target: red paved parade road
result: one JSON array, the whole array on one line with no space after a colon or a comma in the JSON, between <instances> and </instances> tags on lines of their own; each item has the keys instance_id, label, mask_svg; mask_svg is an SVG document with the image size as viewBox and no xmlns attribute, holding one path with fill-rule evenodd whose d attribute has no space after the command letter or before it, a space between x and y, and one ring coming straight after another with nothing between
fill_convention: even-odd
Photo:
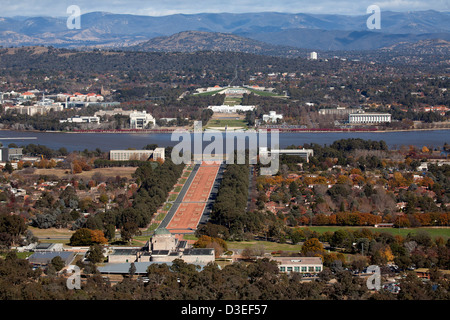
<instances>
[{"instance_id":1,"label":"red paved parade road","mask_svg":"<svg viewBox=\"0 0 450 320\"><path fill-rule=\"evenodd\" d=\"M204 210L212 189L217 174L220 166L219 164L210 164L203 162L200 166L187 192L173 217L166 228L172 233L181 233L192 232L196 229Z\"/></svg>"}]
</instances>

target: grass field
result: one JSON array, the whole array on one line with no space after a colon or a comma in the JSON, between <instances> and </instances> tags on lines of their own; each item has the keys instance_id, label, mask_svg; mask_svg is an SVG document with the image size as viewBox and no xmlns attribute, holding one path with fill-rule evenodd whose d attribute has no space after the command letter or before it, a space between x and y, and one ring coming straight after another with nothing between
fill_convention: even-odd
<instances>
[{"instance_id":1,"label":"grass field","mask_svg":"<svg viewBox=\"0 0 450 320\"><path fill-rule=\"evenodd\" d=\"M224 90L225 89L221 89L219 90L212 91L206 92L204 92L196 94L194 95L203 96L211 96L220 92Z\"/></svg>"},{"instance_id":2,"label":"grass field","mask_svg":"<svg viewBox=\"0 0 450 320\"><path fill-rule=\"evenodd\" d=\"M438 237L442 237L446 239L450 238L450 228L434 228L430 227L412 228L382 228L368 227L364 227L366 229L368 229L373 232L385 232L390 233L394 235L400 235L406 237L409 233L414 234L420 230L427 232L432 238ZM324 233L328 231L333 232L340 229L357 230L364 228L360 226L356 227L332 226L313 226L309 227L303 227L319 233Z\"/></svg>"},{"instance_id":3,"label":"grass field","mask_svg":"<svg viewBox=\"0 0 450 320\"><path fill-rule=\"evenodd\" d=\"M240 98L236 98L226 97L223 103L225 105L233 106L236 105L240 105L242 101L242 99Z\"/></svg>"},{"instance_id":4,"label":"grass field","mask_svg":"<svg viewBox=\"0 0 450 320\"><path fill-rule=\"evenodd\" d=\"M129 179L132 178L132 174L136 171L137 167L113 167L109 168L97 168L90 171L84 171L78 174L72 175L78 177L85 179L91 179L95 173L100 173L106 177L117 177L115 176L125 177ZM36 175L54 175L60 178L70 176L72 176L67 169L52 168L54 169L36 169L34 173Z\"/></svg>"},{"instance_id":5,"label":"grass field","mask_svg":"<svg viewBox=\"0 0 450 320\"><path fill-rule=\"evenodd\" d=\"M274 242L266 241L229 241L228 243L227 241L228 248L229 250L234 249L240 249L251 248L261 246L263 247L265 251L272 251L270 252L277 251L300 251L301 247L301 245L284 244Z\"/></svg>"},{"instance_id":6,"label":"grass field","mask_svg":"<svg viewBox=\"0 0 450 320\"><path fill-rule=\"evenodd\" d=\"M285 96L274 93L266 91L254 90L255 89L245 88L250 91L256 95L262 96L279 97L283 97Z\"/></svg>"},{"instance_id":7,"label":"grass field","mask_svg":"<svg viewBox=\"0 0 450 320\"><path fill-rule=\"evenodd\" d=\"M72 235L74 231L67 229L62 229L64 228L59 229L55 228L41 229L34 227L28 226L28 230L32 231L33 235L39 238L65 238L69 239Z\"/></svg>"},{"instance_id":8,"label":"grass field","mask_svg":"<svg viewBox=\"0 0 450 320\"><path fill-rule=\"evenodd\" d=\"M208 128L213 128L218 127L222 128L226 126L232 128L230 127L234 127L247 128L247 123L245 120L241 119L213 119L209 121L205 127Z\"/></svg>"}]
</instances>

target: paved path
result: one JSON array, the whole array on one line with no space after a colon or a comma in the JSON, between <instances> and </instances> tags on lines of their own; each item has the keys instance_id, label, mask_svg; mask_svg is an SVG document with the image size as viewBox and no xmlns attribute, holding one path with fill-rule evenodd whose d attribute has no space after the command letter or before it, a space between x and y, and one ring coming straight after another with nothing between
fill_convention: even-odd
<instances>
[{"instance_id":1,"label":"paved path","mask_svg":"<svg viewBox=\"0 0 450 320\"><path fill-rule=\"evenodd\" d=\"M202 163L199 168L186 193L169 223L167 224L166 228L173 233L194 233L198 225L201 220L207 204L210 198L211 192L215 184L217 174L221 165L215 164Z\"/></svg>"},{"instance_id":2,"label":"paved path","mask_svg":"<svg viewBox=\"0 0 450 320\"><path fill-rule=\"evenodd\" d=\"M193 169L191 173L187 179L177 197L173 203L172 207L171 207L163 220L158 227L159 228L166 228L167 226L170 222L175 214L179 206L187 192L190 186L200 167L200 164L196 164Z\"/></svg>"}]
</instances>

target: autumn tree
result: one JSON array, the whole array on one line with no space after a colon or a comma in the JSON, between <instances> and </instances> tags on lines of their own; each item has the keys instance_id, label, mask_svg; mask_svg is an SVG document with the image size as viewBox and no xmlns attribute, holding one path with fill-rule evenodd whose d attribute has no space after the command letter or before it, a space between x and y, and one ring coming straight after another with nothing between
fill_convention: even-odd
<instances>
[{"instance_id":1,"label":"autumn tree","mask_svg":"<svg viewBox=\"0 0 450 320\"><path fill-rule=\"evenodd\" d=\"M302 254L311 256L312 255L320 255L324 253L324 248L322 243L316 238L311 238L307 240L306 240L302 246L301 250Z\"/></svg>"}]
</instances>

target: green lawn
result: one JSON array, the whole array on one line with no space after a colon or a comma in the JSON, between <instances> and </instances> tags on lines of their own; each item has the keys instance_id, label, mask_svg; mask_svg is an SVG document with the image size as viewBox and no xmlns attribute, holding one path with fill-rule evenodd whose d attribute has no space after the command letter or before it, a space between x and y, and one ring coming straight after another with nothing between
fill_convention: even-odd
<instances>
[{"instance_id":1,"label":"green lawn","mask_svg":"<svg viewBox=\"0 0 450 320\"><path fill-rule=\"evenodd\" d=\"M257 95L263 96L278 97L284 97L284 96L279 94L266 91L254 90L255 89L245 88L248 90Z\"/></svg>"},{"instance_id":2,"label":"green lawn","mask_svg":"<svg viewBox=\"0 0 450 320\"><path fill-rule=\"evenodd\" d=\"M400 235L406 237L410 233L414 234L420 230L427 232L432 238L438 237L442 237L446 239L450 238L450 228L433 228L429 227L413 228L382 228L368 227L364 227L366 229L368 229L373 232L385 232L390 233L394 235ZM362 229L363 227L359 226L358 227L338 226L313 226L309 227L301 227L303 228L307 228L314 231L321 233L330 232L334 232L337 230L342 229L355 230Z\"/></svg>"},{"instance_id":3,"label":"green lawn","mask_svg":"<svg viewBox=\"0 0 450 320\"><path fill-rule=\"evenodd\" d=\"M234 249L241 249L250 248L258 246L263 246L266 252L267 251L271 251L269 252L278 251L296 251L296 252L300 251L301 247L301 245L284 244L274 242L266 241L227 241L228 248L229 250Z\"/></svg>"},{"instance_id":4,"label":"green lawn","mask_svg":"<svg viewBox=\"0 0 450 320\"><path fill-rule=\"evenodd\" d=\"M240 98L232 98L226 97L223 103L225 105L233 106L236 105L240 105L242 103L242 99Z\"/></svg>"},{"instance_id":5,"label":"green lawn","mask_svg":"<svg viewBox=\"0 0 450 320\"><path fill-rule=\"evenodd\" d=\"M210 96L220 92L224 90L225 89L222 89L218 90L206 92L196 94L194 95L203 96Z\"/></svg>"},{"instance_id":6,"label":"green lawn","mask_svg":"<svg viewBox=\"0 0 450 320\"><path fill-rule=\"evenodd\" d=\"M215 120L210 120L205 127L207 128L222 127L228 126L229 127L240 127L247 128L247 123L245 120L233 119L213 119Z\"/></svg>"},{"instance_id":7,"label":"green lawn","mask_svg":"<svg viewBox=\"0 0 450 320\"><path fill-rule=\"evenodd\" d=\"M19 259L25 259L33 254L35 252L17 252L16 250L16 254ZM6 257L6 253L1 253L0 256L1 258L5 258Z\"/></svg>"},{"instance_id":8,"label":"green lawn","mask_svg":"<svg viewBox=\"0 0 450 320\"><path fill-rule=\"evenodd\" d=\"M188 170L190 171L185 171L182 176L182 177L186 178L189 177L190 173L191 175L192 170Z\"/></svg>"}]
</instances>

